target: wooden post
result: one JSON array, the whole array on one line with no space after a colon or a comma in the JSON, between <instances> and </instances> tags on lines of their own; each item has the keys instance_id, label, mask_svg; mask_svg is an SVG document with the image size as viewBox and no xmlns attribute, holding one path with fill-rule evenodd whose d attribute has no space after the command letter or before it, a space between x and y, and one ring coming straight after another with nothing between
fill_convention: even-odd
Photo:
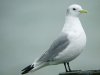
<instances>
[{"instance_id":1,"label":"wooden post","mask_svg":"<svg viewBox=\"0 0 100 75\"><path fill-rule=\"evenodd\" d=\"M69 72L61 73L58 75L100 75L100 70L88 70L84 71L78 70L79 71L75 71Z\"/></svg>"}]
</instances>

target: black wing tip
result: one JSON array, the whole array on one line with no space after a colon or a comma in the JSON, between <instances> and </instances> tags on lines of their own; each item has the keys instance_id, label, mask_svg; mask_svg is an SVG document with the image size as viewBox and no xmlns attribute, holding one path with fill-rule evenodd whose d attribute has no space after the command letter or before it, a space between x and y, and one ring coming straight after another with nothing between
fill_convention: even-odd
<instances>
[{"instance_id":1,"label":"black wing tip","mask_svg":"<svg viewBox=\"0 0 100 75\"><path fill-rule=\"evenodd\" d=\"M27 67L23 69L21 74L26 74L27 73L34 68L34 65L31 65L27 66Z\"/></svg>"}]
</instances>

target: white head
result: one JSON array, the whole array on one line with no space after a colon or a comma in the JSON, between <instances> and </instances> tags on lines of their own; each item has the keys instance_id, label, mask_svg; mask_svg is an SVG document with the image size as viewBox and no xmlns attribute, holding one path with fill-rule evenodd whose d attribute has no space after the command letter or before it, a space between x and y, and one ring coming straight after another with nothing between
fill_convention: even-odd
<instances>
[{"instance_id":1,"label":"white head","mask_svg":"<svg viewBox=\"0 0 100 75\"><path fill-rule=\"evenodd\" d=\"M74 5L70 5L67 10L67 15L77 16L82 13L87 13L87 11L83 9L82 8L81 6L77 4L72 4Z\"/></svg>"}]
</instances>

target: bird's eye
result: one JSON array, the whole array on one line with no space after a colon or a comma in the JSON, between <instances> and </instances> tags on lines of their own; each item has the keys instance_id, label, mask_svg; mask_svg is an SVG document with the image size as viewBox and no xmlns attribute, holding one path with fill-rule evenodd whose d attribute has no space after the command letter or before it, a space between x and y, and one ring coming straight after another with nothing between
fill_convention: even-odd
<instances>
[{"instance_id":1,"label":"bird's eye","mask_svg":"<svg viewBox=\"0 0 100 75\"><path fill-rule=\"evenodd\" d=\"M76 10L76 8L73 8L73 10Z\"/></svg>"}]
</instances>

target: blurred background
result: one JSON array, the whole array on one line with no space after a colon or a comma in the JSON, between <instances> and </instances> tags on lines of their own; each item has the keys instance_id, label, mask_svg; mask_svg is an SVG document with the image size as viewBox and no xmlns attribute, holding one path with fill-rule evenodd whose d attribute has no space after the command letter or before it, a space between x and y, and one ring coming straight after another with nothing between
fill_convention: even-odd
<instances>
[{"instance_id":1,"label":"blurred background","mask_svg":"<svg viewBox=\"0 0 100 75\"><path fill-rule=\"evenodd\" d=\"M72 69L75 70L79 70L96 69L100 69L100 0L0 0L0 75L20 75L22 69L33 62L34 60L35 59L43 54L49 47L53 41L57 36L61 30L64 24L65 19L65 15L67 7L72 4L80 4L83 8L88 10L88 14L81 15L80 18L81 21L83 25L85 31L87 35L87 44L82 54L77 58L71 62L70 63ZM66 72L65 71L63 64L58 65L50 66L41 69L33 73L26 74L29 75L57 75L62 72Z\"/></svg>"}]
</instances>

